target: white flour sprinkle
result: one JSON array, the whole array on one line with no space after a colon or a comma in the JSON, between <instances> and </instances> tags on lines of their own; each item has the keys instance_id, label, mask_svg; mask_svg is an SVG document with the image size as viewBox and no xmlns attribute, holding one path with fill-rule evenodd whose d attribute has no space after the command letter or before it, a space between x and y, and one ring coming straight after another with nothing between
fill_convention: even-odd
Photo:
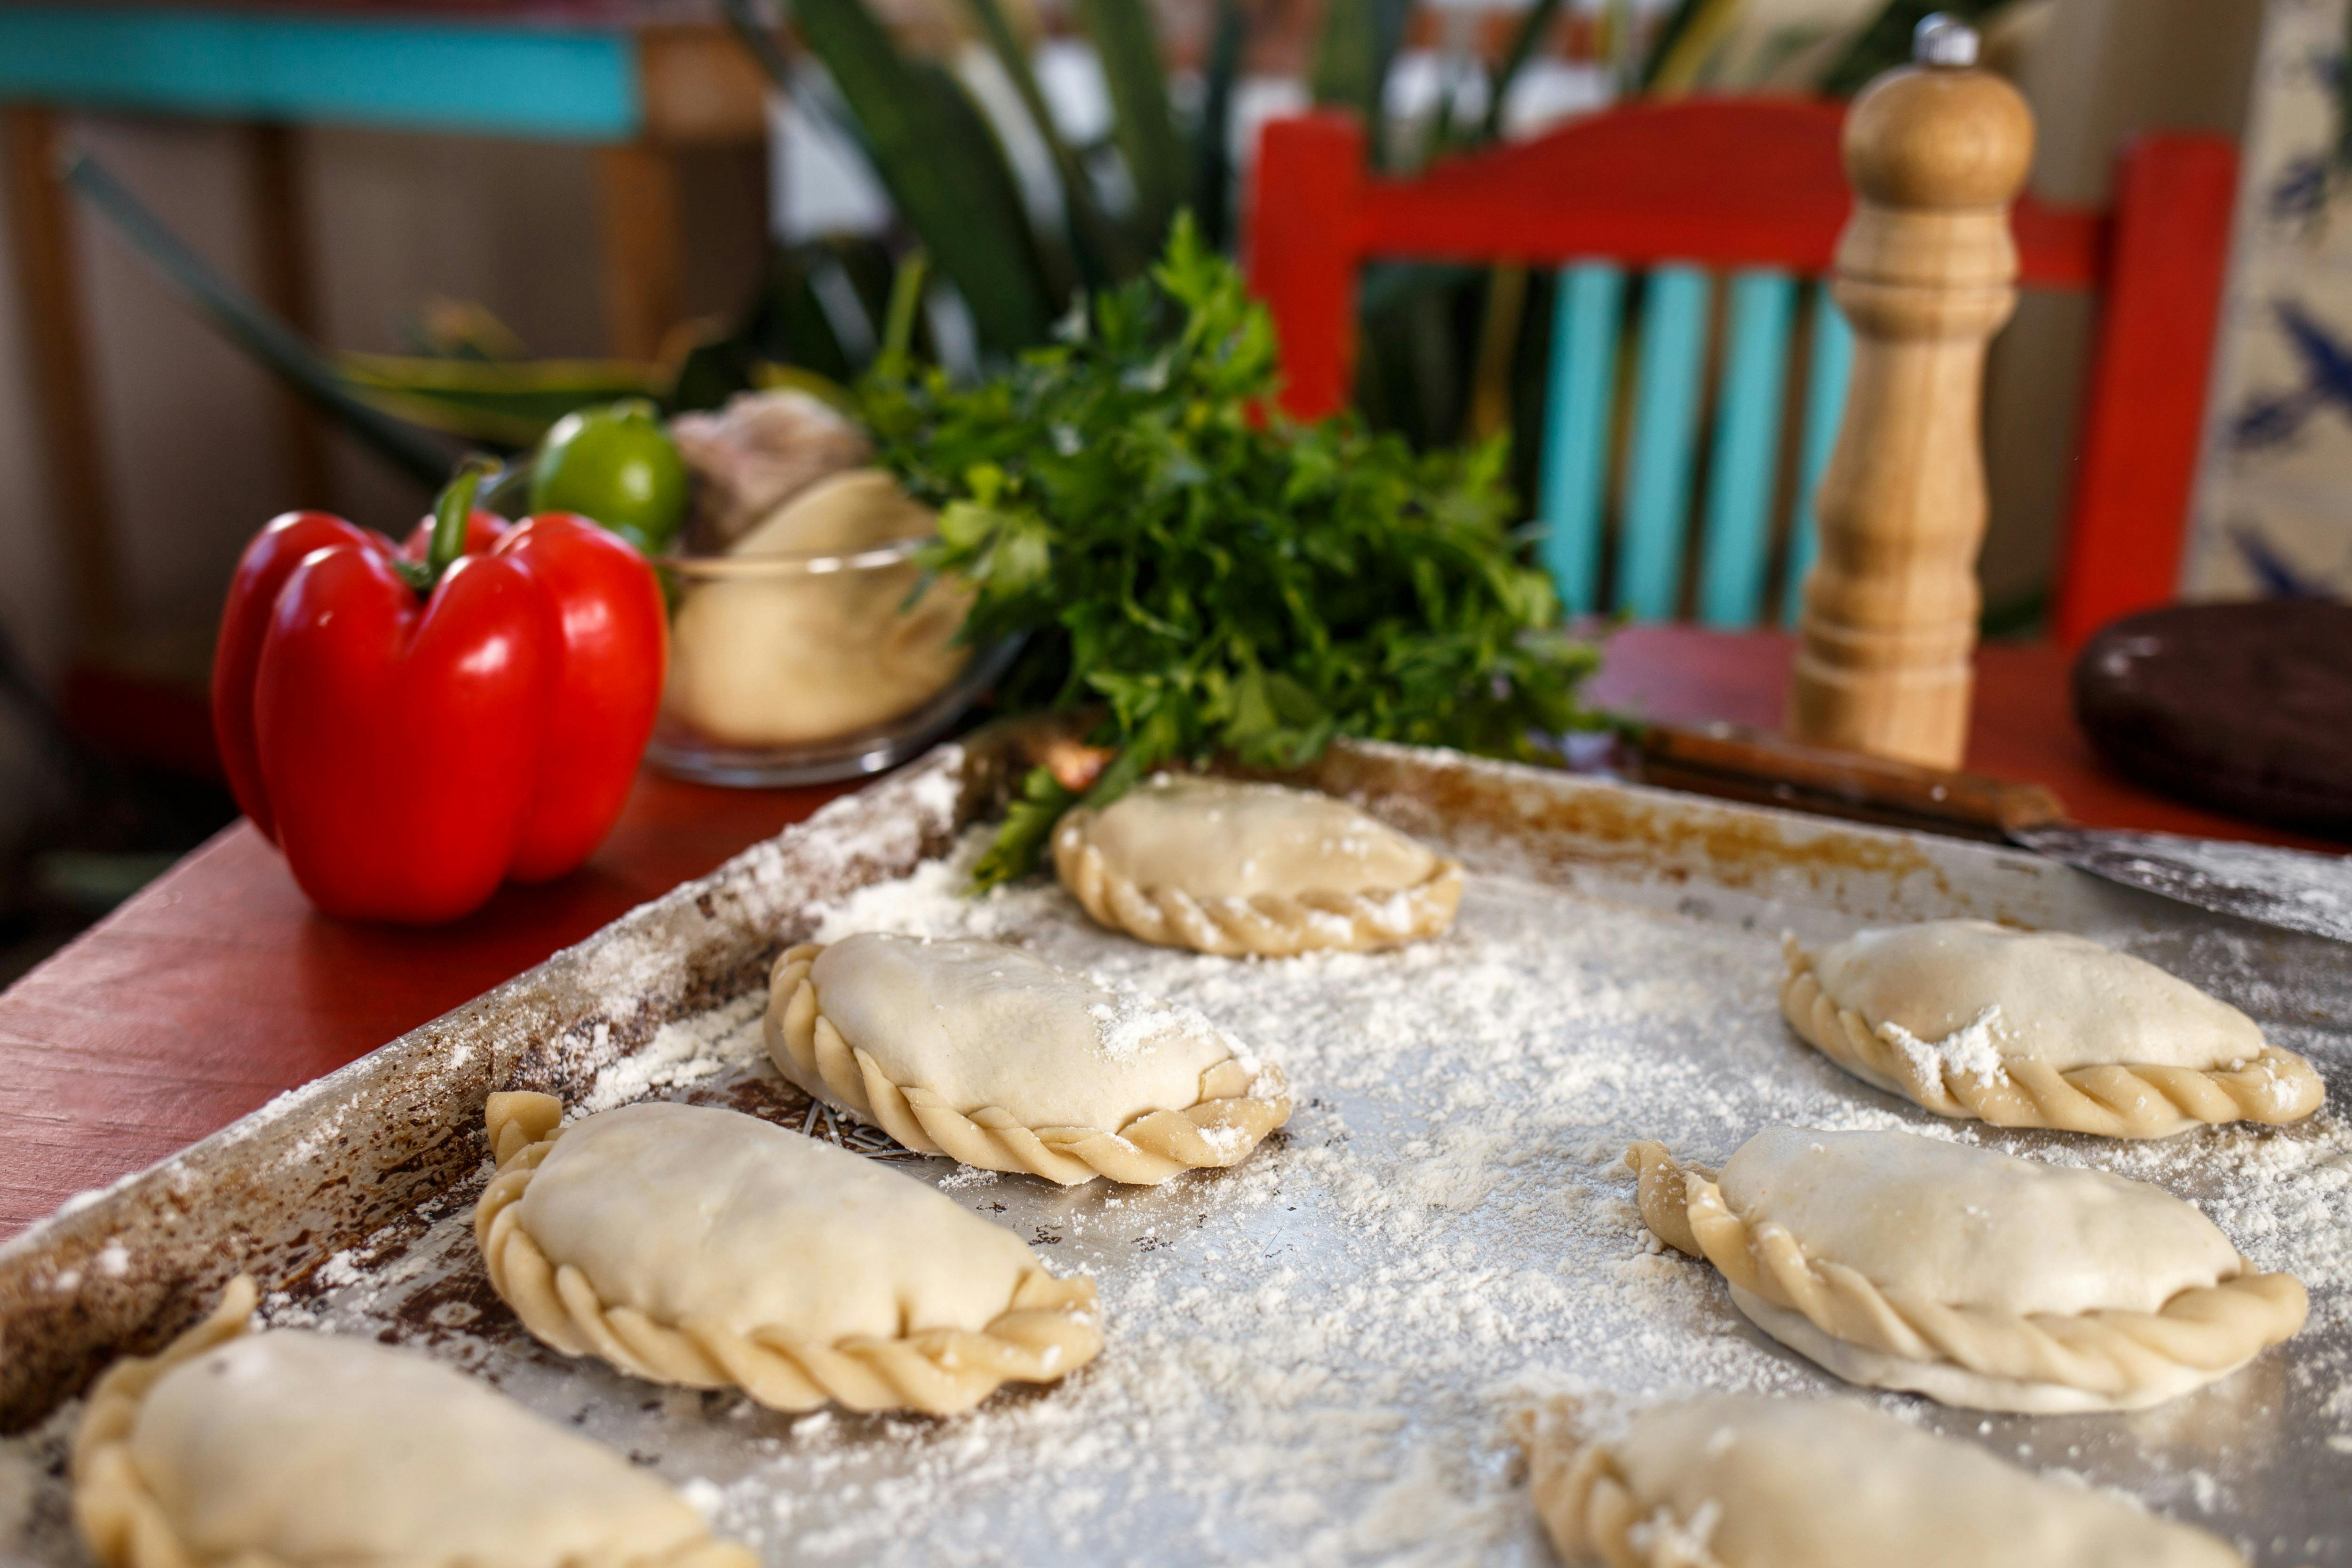
<instances>
[{"instance_id":1,"label":"white flour sprinkle","mask_svg":"<svg viewBox=\"0 0 2352 1568\"><path fill-rule=\"evenodd\" d=\"M1395 952L1234 962L1146 945L1098 929L1050 882L966 898L971 837L957 854L822 910L817 941L868 931L993 940L1210 1021L1286 1072L1297 1104L1290 1127L1230 1171L1191 1173L1157 1189L1055 1186L929 1161L896 1166L1024 1237L1050 1268L1098 1281L1108 1332L1103 1356L1056 1386L1008 1390L957 1420L767 1413L736 1395L658 1388L523 1341L494 1302L473 1322L478 1275L464 1188L422 1241L331 1265L326 1296L271 1305L272 1320L415 1339L418 1316L442 1326L428 1349L619 1449L647 1456L730 1535L777 1564L877 1568L1027 1563L1547 1565L1502 1417L1537 1394L1569 1391L1628 1402L1694 1387L1858 1398L2037 1468L2063 1467L2238 1536L2265 1564L2342 1561L2319 1549L2252 1538L2235 1489L2282 1458L2282 1415L2324 1432L2321 1463L2352 1450L2352 1366L2291 1346L2210 1390L2138 1415L1992 1418L1848 1389L1759 1335L1736 1314L1715 1270L1660 1247L1639 1221L1622 1150L1642 1137L1712 1163L1767 1124L1902 1129L2149 1180L2192 1197L2260 1268L2291 1268L2311 1289L2315 1329L2342 1322L2352 1289L2352 1131L2335 1106L2294 1129L2217 1127L2148 1144L2012 1132L1942 1120L1864 1085L1794 1038L1779 1016L1776 928L1680 918L1501 876L1472 875L1452 933ZM713 1012L675 1021L638 1055L605 1066L578 1111L657 1093L719 1100L748 1077L771 1076L760 1038L764 988Z\"/></svg>"},{"instance_id":2,"label":"white flour sprinkle","mask_svg":"<svg viewBox=\"0 0 2352 1568\"><path fill-rule=\"evenodd\" d=\"M1360 899L1359 908L1361 914L1377 931L1391 934L1403 933L1414 925L1416 910L1410 892L1400 890L1376 900L1366 898Z\"/></svg>"},{"instance_id":3,"label":"white flour sprinkle","mask_svg":"<svg viewBox=\"0 0 2352 1568\"><path fill-rule=\"evenodd\" d=\"M591 1089L570 1111L573 1119L646 1098L653 1089L676 1088L709 1079L732 1065L749 1064L764 1054L762 1019L768 1000L764 988L748 994L709 1012L664 1024L642 1050L612 1062L599 1071Z\"/></svg>"},{"instance_id":4,"label":"white flour sprinkle","mask_svg":"<svg viewBox=\"0 0 2352 1568\"><path fill-rule=\"evenodd\" d=\"M1140 1059L1171 1037L1207 1037L1222 1039L1235 1055L1245 1054L1195 1009L1172 1006L1160 1000L1120 993L1116 1004L1097 1004L1088 1010L1095 1027L1097 1049L1110 1061L1126 1062Z\"/></svg>"},{"instance_id":5,"label":"white flour sprinkle","mask_svg":"<svg viewBox=\"0 0 2352 1568\"><path fill-rule=\"evenodd\" d=\"M1714 1560L1711 1553L1712 1536L1720 1521L1720 1503L1710 1498L1696 1507L1687 1523L1677 1521L1669 1510L1661 1507L1651 1518L1630 1526L1626 1533L1629 1543L1655 1562L1663 1563L1711 1563Z\"/></svg>"},{"instance_id":6,"label":"white flour sprinkle","mask_svg":"<svg viewBox=\"0 0 2352 1568\"><path fill-rule=\"evenodd\" d=\"M1999 1004L1989 1005L1971 1022L1939 1040L1927 1041L1893 1020L1878 1025L1876 1034L1903 1055L1921 1080L1938 1084L1954 1076L1989 1083L2005 1080L2008 1077L2002 1054L1995 1042L2002 1017Z\"/></svg>"},{"instance_id":7,"label":"white flour sprinkle","mask_svg":"<svg viewBox=\"0 0 2352 1568\"><path fill-rule=\"evenodd\" d=\"M1288 1074L1298 1107L1288 1131L1233 1170L1148 1190L1095 1187L1062 1194L1013 1176L971 1193L960 1173L946 1187L1028 1237L1056 1271L1088 1271L1102 1288L1108 1337L1103 1358L1053 1390L997 1399L959 1423L804 1419L749 1455L678 1457L724 1482L720 1520L780 1560L850 1564L1274 1560L1300 1563L1546 1563L1500 1420L1532 1391L1569 1387L1636 1398L1694 1386L1858 1395L1761 1339L1730 1307L1714 1271L1658 1247L1634 1211L1624 1145L1652 1136L1693 1157L1719 1159L1767 1124L1899 1128L2111 1168L2176 1187L2191 1169L2220 1176L2207 1210L2261 1264L2293 1262L2337 1312L2352 1269L2338 1236L2352 1214L2352 1136L2333 1116L2289 1135L2221 1128L2163 1147L2069 1142L1945 1121L1864 1087L1790 1036L1774 1003L1781 969L1768 934L1602 904L1507 878L1473 877L1454 933L1396 952L1233 962L1139 943L1098 929L1055 887L1034 883L974 900L961 892L971 841L955 857L856 895L824 914L824 941L864 930L1004 941L1128 994L1162 996L1246 1040ZM2194 1400L2145 1416L1983 1422L1992 1441L2074 1465L2085 1444L2153 1447ZM2186 1466L2137 1479L2139 1492L2178 1514L2211 1499L2211 1479ZM1973 1434L1984 1418L1882 1397L1898 1415ZM1982 1018L1937 1050L1979 1064L1993 1021Z\"/></svg>"}]
</instances>

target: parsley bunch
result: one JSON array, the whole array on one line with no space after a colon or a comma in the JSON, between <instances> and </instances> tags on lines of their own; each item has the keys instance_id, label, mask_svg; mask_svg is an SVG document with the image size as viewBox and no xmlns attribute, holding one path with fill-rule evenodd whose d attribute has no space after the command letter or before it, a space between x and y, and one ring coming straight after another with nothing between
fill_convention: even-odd
<instances>
[{"instance_id":1,"label":"parsley bunch","mask_svg":"<svg viewBox=\"0 0 2352 1568\"><path fill-rule=\"evenodd\" d=\"M1234 269L1181 221L1153 273L1074 311L1053 345L1028 353L1007 373L966 388L887 362L858 391L883 463L941 516L929 566L964 578L978 592L966 635L978 642L1029 634L1003 694L1013 709L1108 708L1094 740L1117 754L1084 799L1101 805L1163 763L1226 752L1249 767L1290 768L1311 763L1339 734L1521 757L1534 753L1538 737L1599 724L1577 693L1599 655L1555 630L1559 610L1548 576L1527 562L1499 440L1465 450L1416 454L1399 437L1370 435L1347 417L1302 426L1265 415L1277 382L1271 323ZM1061 813L1080 798L1042 768L1031 772L977 878L983 887L1025 873Z\"/></svg>"}]
</instances>

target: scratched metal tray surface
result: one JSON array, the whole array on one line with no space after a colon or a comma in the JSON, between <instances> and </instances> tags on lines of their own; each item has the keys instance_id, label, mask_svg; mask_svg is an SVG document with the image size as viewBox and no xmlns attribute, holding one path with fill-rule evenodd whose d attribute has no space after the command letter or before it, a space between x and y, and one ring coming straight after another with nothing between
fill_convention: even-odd
<instances>
[{"instance_id":1,"label":"scratched metal tray surface","mask_svg":"<svg viewBox=\"0 0 2352 1568\"><path fill-rule=\"evenodd\" d=\"M66 1518L61 1449L87 1380L114 1353L153 1349L244 1270L262 1281L270 1322L372 1335L440 1357L656 1468L770 1563L1546 1563L1500 1424L1511 1405L1557 1387L1601 1401L1710 1384L1853 1398L2224 1533L2261 1564L2352 1564L2352 949L2205 915L2019 854L1400 747L1340 745L1304 779L1462 857L1475 874L1456 932L1420 953L1245 964L1161 952L1094 930L1049 886L977 904L947 898L948 868L1025 764L1024 734L1002 729L946 747L486 995L0 1247L0 1562L80 1563ZM950 1192L1102 1287L1109 1344L1101 1361L1055 1387L1005 1392L961 1421L775 1414L732 1395L664 1389L551 1354L522 1335L479 1273L466 1218L486 1174L480 1108L500 1088L544 1089L576 1106L656 1095L732 1106L845 1142ZM1768 1120L1904 1127L2150 1178L2206 1206L2260 1264L2297 1268L2314 1286L2305 1333L2209 1391L2132 1416L1990 1417L1845 1388L1748 1329L1706 1270L1643 1247L1617 1154L1639 1135L1718 1158ZM824 1119L745 1047L772 954L843 921L991 934L1200 1006L1289 1068L1299 1112L1242 1167L1143 1191L982 1177ZM1780 931L1820 940L1869 923L1956 914L2080 931L2126 946L2245 1008L2328 1079L2328 1107L2297 1129L2205 1131L2157 1146L1952 1127L1859 1085L1793 1043L1769 1012ZM1451 1005L1457 1029L1414 1025Z\"/></svg>"}]
</instances>

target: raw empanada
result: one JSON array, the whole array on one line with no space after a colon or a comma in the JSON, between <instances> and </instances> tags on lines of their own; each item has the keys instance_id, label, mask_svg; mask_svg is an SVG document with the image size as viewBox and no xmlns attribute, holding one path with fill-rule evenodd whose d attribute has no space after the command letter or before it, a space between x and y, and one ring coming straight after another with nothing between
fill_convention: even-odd
<instances>
[{"instance_id":1,"label":"raw empanada","mask_svg":"<svg viewBox=\"0 0 2352 1568\"><path fill-rule=\"evenodd\" d=\"M2259 1273L2199 1210L2156 1187L2101 1172L2053 1165L1910 1133L1773 1128L1751 1137L1716 1176L1646 1142L1629 1149L1643 1219L1662 1240L1721 1269L1738 1308L1766 1332L1850 1382L1922 1393L1950 1405L2039 1413L2144 1408L2221 1378L2301 1328L2307 1310L2305 1288L2290 1275Z\"/></svg>"},{"instance_id":2,"label":"raw empanada","mask_svg":"<svg viewBox=\"0 0 2352 1568\"><path fill-rule=\"evenodd\" d=\"M697 1511L663 1482L618 1456L428 1358L367 1340L290 1331L247 1333L256 1288L244 1277L231 1283L215 1312L155 1356L122 1359L96 1383L72 1444L74 1515L92 1554L110 1568L753 1568L751 1552L712 1540Z\"/></svg>"},{"instance_id":3,"label":"raw empanada","mask_svg":"<svg viewBox=\"0 0 2352 1568\"><path fill-rule=\"evenodd\" d=\"M736 1111L655 1101L619 1107L560 1130L561 1103L546 1094L493 1094L486 1114L500 1168L476 1208L476 1235L494 1286L535 1336L567 1355L594 1354L641 1378L695 1387L739 1386L769 1407L803 1411L831 1400L864 1412L905 1407L940 1415L968 1410L1006 1381L1052 1382L1094 1358L1102 1343L1092 1280L1052 1277L1019 1239L924 1183L836 1147Z\"/></svg>"},{"instance_id":4,"label":"raw empanada","mask_svg":"<svg viewBox=\"0 0 2352 1568\"><path fill-rule=\"evenodd\" d=\"M1196 1013L1118 994L1014 949L991 942L859 933L830 945L803 944L786 951L774 967L765 1027L769 1052L782 1074L812 1095L883 1128L909 1150L946 1153L974 1167L1033 1173L1070 1185L1100 1177L1152 1185L1190 1168L1233 1166L1288 1118L1291 1103L1279 1069L1255 1063Z\"/></svg>"},{"instance_id":5,"label":"raw empanada","mask_svg":"<svg viewBox=\"0 0 2352 1568\"><path fill-rule=\"evenodd\" d=\"M1953 920L1864 931L1813 953L1789 940L1782 1011L1801 1037L1856 1076L1945 1116L2141 1139L2168 1136L2202 1122L2288 1122L2311 1114L2325 1098L2323 1082L2304 1058L2266 1045L2259 1027L2243 1014L2149 963L2068 933L2013 931L1987 922Z\"/></svg>"},{"instance_id":6,"label":"raw empanada","mask_svg":"<svg viewBox=\"0 0 2352 1568\"><path fill-rule=\"evenodd\" d=\"M1060 880L1098 922L1153 943L1222 955L1290 956L1314 950L1367 951L1394 946L1443 932L1454 919L1462 891L1463 868L1335 798L1284 786L1163 773L1137 787L1100 812L1080 806L1066 813L1053 837L1054 859Z\"/></svg>"},{"instance_id":7,"label":"raw empanada","mask_svg":"<svg viewBox=\"0 0 2352 1568\"><path fill-rule=\"evenodd\" d=\"M1611 1434L1593 1432L1571 1402L1558 1400L1514 1417L1515 1433L1528 1458L1534 1501L1550 1539L1567 1562L1629 1568L2243 1568L2244 1559L2217 1536L2148 1514L2093 1489L2055 1485L2000 1461L1974 1445L1915 1429L1883 1413L1842 1402L1713 1394L1649 1405Z\"/></svg>"}]
</instances>

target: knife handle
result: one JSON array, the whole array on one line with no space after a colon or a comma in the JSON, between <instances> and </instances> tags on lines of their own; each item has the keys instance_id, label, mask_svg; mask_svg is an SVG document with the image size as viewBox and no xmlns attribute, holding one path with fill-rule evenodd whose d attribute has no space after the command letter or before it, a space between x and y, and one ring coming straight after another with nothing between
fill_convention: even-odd
<instances>
[{"instance_id":1,"label":"knife handle","mask_svg":"<svg viewBox=\"0 0 2352 1568\"><path fill-rule=\"evenodd\" d=\"M1691 728L1653 724L1641 733L1635 747L1641 782L1702 794L1880 824L2002 841L2011 831L2062 821L2065 809L2056 794L2041 784L2019 784L1800 743L1766 731L1719 722Z\"/></svg>"}]
</instances>

